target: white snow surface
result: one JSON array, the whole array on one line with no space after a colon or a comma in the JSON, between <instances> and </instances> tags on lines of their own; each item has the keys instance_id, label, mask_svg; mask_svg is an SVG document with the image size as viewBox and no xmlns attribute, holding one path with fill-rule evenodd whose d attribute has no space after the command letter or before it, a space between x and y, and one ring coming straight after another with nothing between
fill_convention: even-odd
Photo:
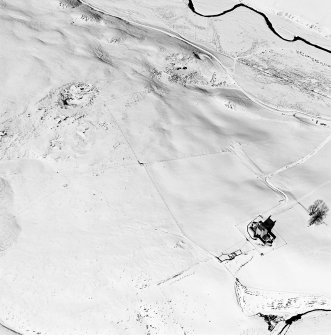
<instances>
[{"instance_id":1,"label":"white snow surface","mask_svg":"<svg viewBox=\"0 0 331 335\"><path fill-rule=\"evenodd\" d=\"M330 185L331 53L300 42L286 42L275 36L258 15L242 7L219 18L205 18L193 14L186 1L26 0L0 0L0 255L0 334L99 335L189 335L264 335L269 333L267 324L260 315L278 316L280 321L272 334L277 334L288 318L315 309L330 308L331 216L319 225L308 227L308 207L318 198L331 207ZM301 35L326 48L330 44L327 36L329 3L321 1L311 11L310 2L258 1L250 0L249 4L267 13L282 33ZM259 215L276 219L276 243L270 248L247 238L246 226ZM289 326L288 334L326 334L331 325L331 313L308 314ZM230 8L237 2L195 0L195 9L209 15ZM303 22L318 22L317 29L308 29Z\"/></svg>"}]
</instances>

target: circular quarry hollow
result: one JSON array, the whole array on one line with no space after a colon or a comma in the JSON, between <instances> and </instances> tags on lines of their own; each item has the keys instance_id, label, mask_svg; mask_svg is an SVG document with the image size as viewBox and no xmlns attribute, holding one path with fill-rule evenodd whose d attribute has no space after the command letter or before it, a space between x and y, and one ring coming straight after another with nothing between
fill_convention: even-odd
<instances>
[{"instance_id":1,"label":"circular quarry hollow","mask_svg":"<svg viewBox=\"0 0 331 335\"><path fill-rule=\"evenodd\" d=\"M80 82L76 83L71 83L66 85L60 89L58 102L62 108L71 108L84 107L93 103L93 101L98 94L98 90L94 85Z\"/></svg>"}]
</instances>

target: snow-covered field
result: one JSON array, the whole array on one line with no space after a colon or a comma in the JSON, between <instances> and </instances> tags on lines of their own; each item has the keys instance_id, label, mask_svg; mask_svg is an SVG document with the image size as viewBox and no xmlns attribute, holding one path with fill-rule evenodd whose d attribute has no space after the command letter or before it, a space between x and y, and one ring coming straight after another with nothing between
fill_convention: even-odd
<instances>
[{"instance_id":1,"label":"snow-covered field","mask_svg":"<svg viewBox=\"0 0 331 335\"><path fill-rule=\"evenodd\" d=\"M331 323L331 270L331 219L327 216L324 224L309 226L308 207L319 198L331 207L329 163L331 159L331 72L330 41L327 35L329 4L321 0L317 10L311 10L310 2L260 1L250 0L247 4L266 13L282 36L298 35L323 48L317 48L301 41L288 42L277 37L268 27L262 17L247 8L239 7L223 16L210 18L195 15L186 1L26 0L0 0L0 284L0 334L72 335L77 334L216 335L309 334L329 334ZM256 243L246 233L247 225L259 215L276 219L276 242L270 247ZM194 7L199 14L216 14L233 7L236 1L195 0ZM307 27L307 22L317 23L316 27Z\"/></svg>"},{"instance_id":2,"label":"snow-covered field","mask_svg":"<svg viewBox=\"0 0 331 335\"><path fill-rule=\"evenodd\" d=\"M328 39L331 35L331 24L330 20L331 10L331 6L329 0L319 0L313 2L309 0L293 0L289 1L283 0L249 0L246 2L256 7L272 12L291 20L298 24L299 24L308 29L324 34Z\"/></svg>"}]
</instances>

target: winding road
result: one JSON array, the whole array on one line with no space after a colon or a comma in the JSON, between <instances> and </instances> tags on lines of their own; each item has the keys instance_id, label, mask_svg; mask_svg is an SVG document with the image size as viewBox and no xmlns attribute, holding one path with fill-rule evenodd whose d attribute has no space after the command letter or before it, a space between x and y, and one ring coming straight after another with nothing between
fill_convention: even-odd
<instances>
[{"instance_id":1,"label":"winding road","mask_svg":"<svg viewBox=\"0 0 331 335\"><path fill-rule=\"evenodd\" d=\"M262 12L257 10L252 7L242 3L237 4L233 6L233 7L218 14L204 15L196 11L192 0L188 0L188 6L192 12L199 16L206 17L206 18L219 17L229 13L237 9L238 8L242 7L250 10L264 18L265 21L269 29L278 37L284 41L289 42L293 42L300 41L308 45L331 54L331 50L330 50L319 45L313 43L299 36L295 36L291 39L287 39L282 36L276 31L268 17Z\"/></svg>"}]
</instances>

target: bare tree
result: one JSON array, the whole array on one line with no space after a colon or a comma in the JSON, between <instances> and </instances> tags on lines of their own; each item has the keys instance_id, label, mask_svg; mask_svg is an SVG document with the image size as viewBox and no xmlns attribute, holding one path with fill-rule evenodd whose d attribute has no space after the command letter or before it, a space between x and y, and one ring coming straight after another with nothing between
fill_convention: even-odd
<instances>
[{"instance_id":1,"label":"bare tree","mask_svg":"<svg viewBox=\"0 0 331 335\"><path fill-rule=\"evenodd\" d=\"M323 223L323 221L325 218L329 210L328 206L326 205L324 201L319 199L320 200L316 200L308 209L308 212L310 216L309 225L309 226Z\"/></svg>"}]
</instances>

